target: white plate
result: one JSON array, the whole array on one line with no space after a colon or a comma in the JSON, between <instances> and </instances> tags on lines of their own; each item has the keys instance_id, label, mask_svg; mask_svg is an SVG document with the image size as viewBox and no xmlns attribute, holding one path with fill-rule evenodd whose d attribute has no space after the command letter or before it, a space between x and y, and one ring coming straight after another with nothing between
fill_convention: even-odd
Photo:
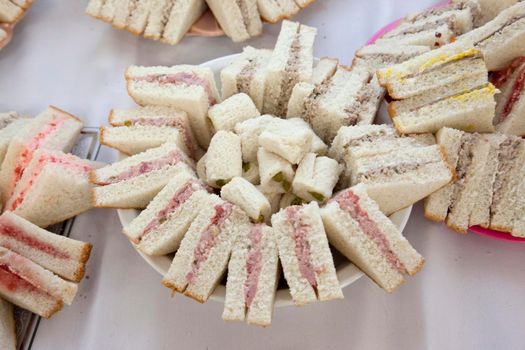
<instances>
[{"instance_id":1,"label":"white plate","mask_svg":"<svg viewBox=\"0 0 525 350\"><path fill-rule=\"evenodd\" d=\"M334 257L338 278L342 288L351 284L364 275L360 270L335 251ZM163 276L167 273L172 260L172 256L150 256L146 255L140 251L134 246L137 251L144 259L150 265ZM220 71L237 57L240 54L235 54L215 59L201 64L201 66L210 68L214 71L217 83L220 83ZM393 214L390 217L396 227L402 232L409 218L412 207L408 207ZM119 218L123 226L127 226L139 214L139 210L122 209L117 210ZM276 307L293 305L288 289L279 289L276 295L275 303ZM221 302L224 302L225 294L225 285L219 285L209 299ZM378 118L377 122L382 123L390 122L383 111L378 114ZM126 157L121 154L121 158Z\"/></svg>"}]
</instances>

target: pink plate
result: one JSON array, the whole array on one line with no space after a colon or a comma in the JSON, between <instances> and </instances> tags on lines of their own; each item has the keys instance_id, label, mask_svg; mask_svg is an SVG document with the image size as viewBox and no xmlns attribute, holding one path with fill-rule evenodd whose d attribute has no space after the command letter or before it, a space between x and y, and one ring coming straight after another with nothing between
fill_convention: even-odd
<instances>
[{"instance_id":1,"label":"pink plate","mask_svg":"<svg viewBox=\"0 0 525 350\"><path fill-rule=\"evenodd\" d=\"M474 226L469 228L469 230L477 234L498 240L517 243L525 243L525 238L521 238L515 237L507 233L484 228L479 226ZM373 35L366 43L367 45L375 43L377 40L387 33L395 28L401 23L402 19L398 19L382 28ZM430 8L436 8L444 6L448 4L448 1L442 1Z\"/></svg>"}]
</instances>

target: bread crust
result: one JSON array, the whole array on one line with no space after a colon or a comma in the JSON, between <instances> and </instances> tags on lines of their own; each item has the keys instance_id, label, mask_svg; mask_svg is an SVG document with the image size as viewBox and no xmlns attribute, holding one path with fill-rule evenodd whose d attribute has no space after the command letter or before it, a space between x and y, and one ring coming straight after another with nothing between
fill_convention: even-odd
<instances>
[{"instance_id":1,"label":"bread crust","mask_svg":"<svg viewBox=\"0 0 525 350\"><path fill-rule=\"evenodd\" d=\"M79 261L80 265L76 272L74 274L72 281L79 283L82 279L84 277L85 273L86 264L90 256L92 248L92 244L88 243L85 243L81 253Z\"/></svg>"},{"instance_id":2,"label":"bread crust","mask_svg":"<svg viewBox=\"0 0 525 350\"><path fill-rule=\"evenodd\" d=\"M100 143L105 146L116 150L128 156L131 156L132 154L123 150L121 147L117 147L106 142L104 135L105 133L105 127L100 127Z\"/></svg>"},{"instance_id":3,"label":"bread crust","mask_svg":"<svg viewBox=\"0 0 525 350\"><path fill-rule=\"evenodd\" d=\"M193 299L202 304L206 302L207 300L207 298L203 298L202 296L198 295L195 294L187 290L185 290L183 294Z\"/></svg>"},{"instance_id":4,"label":"bread crust","mask_svg":"<svg viewBox=\"0 0 525 350\"><path fill-rule=\"evenodd\" d=\"M58 312L63 308L63 302L57 299L54 307L48 310L46 311L48 312L43 313L41 316L47 319L51 318L51 316L52 316Z\"/></svg>"},{"instance_id":5,"label":"bread crust","mask_svg":"<svg viewBox=\"0 0 525 350\"><path fill-rule=\"evenodd\" d=\"M460 227L453 224L448 224L447 222L447 226L454 231L460 234L467 234L468 232L468 230L466 230Z\"/></svg>"}]
</instances>

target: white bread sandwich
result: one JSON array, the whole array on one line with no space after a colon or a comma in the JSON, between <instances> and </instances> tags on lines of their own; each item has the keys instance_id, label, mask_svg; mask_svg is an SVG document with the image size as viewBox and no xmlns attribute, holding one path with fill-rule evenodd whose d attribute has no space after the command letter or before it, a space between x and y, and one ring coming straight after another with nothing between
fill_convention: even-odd
<instances>
[{"instance_id":1,"label":"white bread sandwich","mask_svg":"<svg viewBox=\"0 0 525 350\"><path fill-rule=\"evenodd\" d=\"M311 78L313 69L313 46L317 29L286 20L282 22L282 28L266 70L265 92L264 103L262 112L274 115L279 117L283 117L287 115L288 102L294 86L300 82L309 80Z\"/></svg>"},{"instance_id":2,"label":"white bread sandwich","mask_svg":"<svg viewBox=\"0 0 525 350\"><path fill-rule=\"evenodd\" d=\"M491 79L495 85L502 92L496 96L496 115L494 122L497 131L503 133L521 136L525 136L525 55L517 58L504 70L493 73Z\"/></svg>"},{"instance_id":3,"label":"white bread sandwich","mask_svg":"<svg viewBox=\"0 0 525 350\"><path fill-rule=\"evenodd\" d=\"M260 182L259 166L256 162L252 163L249 163L243 162L243 169L242 178L246 179L246 180L255 185L259 184Z\"/></svg>"},{"instance_id":4,"label":"white bread sandwich","mask_svg":"<svg viewBox=\"0 0 525 350\"><path fill-rule=\"evenodd\" d=\"M261 186L257 185L256 187L268 200L270 204L271 208L271 214L273 214L277 212L281 209L280 204L281 200L283 196L281 193L272 193L264 192Z\"/></svg>"},{"instance_id":5,"label":"white bread sandwich","mask_svg":"<svg viewBox=\"0 0 525 350\"><path fill-rule=\"evenodd\" d=\"M308 83L315 85L319 85L320 84L334 75L336 71L339 64L339 60L337 58L323 57L320 60L314 64L312 75Z\"/></svg>"},{"instance_id":6,"label":"white bread sandwich","mask_svg":"<svg viewBox=\"0 0 525 350\"><path fill-rule=\"evenodd\" d=\"M18 1L4 0L0 0L0 22L14 24L24 15L26 8L30 5L32 1Z\"/></svg>"},{"instance_id":7,"label":"white bread sandwich","mask_svg":"<svg viewBox=\"0 0 525 350\"><path fill-rule=\"evenodd\" d=\"M259 166L260 184L262 192L267 193L285 193L290 191L295 173L292 164L281 157L260 147L257 153L257 159Z\"/></svg>"},{"instance_id":8,"label":"white bread sandwich","mask_svg":"<svg viewBox=\"0 0 525 350\"><path fill-rule=\"evenodd\" d=\"M429 51L431 50L427 46L417 45L400 45L391 43L375 44L367 45L357 50L353 62L352 66L366 66L371 69L376 70L388 67L392 65L398 64Z\"/></svg>"},{"instance_id":9,"label":"white bread sandwich","mask_svg":"<svg viewBox=\"0 0 525 350\"><path fill-rule=\"evenodd\" d=\"M242 168L243 164L242 160L241 141L240 137L231 132L221 130L214 135L210 143L206 157L205 163L206 173L206 180L211 186L219 188L226 184L233 178L237 176L242 176Z\"/></svg>"},{"instance_id":10,"label":"white bread sandwich","mask_svg":"<svg viewBox=\"0 0 525 350\"><path fill-rule=\"evenodd\" d=\"M279 210L276 211L279 211L280 209L284 209L290 206L307 204L307 201L299 197L293 193L292 192L288 192L288 193L283 194L281 198L280 199L279 206Z\"/></svg>"},{"instance_id":11,"label":"white bread sandwich","mask_svg":"<svg viewBox=\"0 0 525 350\"><path fill-rule=\"evenodd\" d=\"M294 304L300 306L319 300L324 301L343 298L343 294L337 278L333 260L317 202L311 202L310 204L299 206L291 206L272 216L272 224L278 245L279 255L285 278L288 284Z\"/></svg>"},{"instance_id":12,"label":"white bread sandwich","mask_svg":"<svg viewBox=\"0 0 525 350\"><path fill-rule=\"evenodd\" d=\"M292 164L299 164L305 155L310 151L312 144L313 134L309 128L289 128L277 127L281 125L277 125L274 127L269 127L260 134L258 138L259 146L283 158Z\"/></svg>"},{"instance_id":13,"label":"white bread sandwich","mask_svg":"<svg viewBox=\"0 0 525 350\"><path fill-rule=\"evenodd\" d=\"M43 267L65 279L78 283L84 276L86 264L92 248L91 244L79 241L46 231L27 220L17 215L10 211L5 211L0 217L0 246L4 247L29 259Z\"/></svg>"},{"instance_id":14,"label":"white bread sandwich","mask_svg":"<svg viewBox=\"0 0 525 350\"><path fill-rule=\"evenodd\" d=\"M23 175L25 169L31 160L34 152L39 148L57 150L68 152L73 146L83 126L81 121L72 115L65 112L55 107L51 106L36 117L24 128L12 138L0 170L0 187L2 191L2 196L5 201L11 195L14 188Z\"/></svg>"},{"instance_id":15,"label":"white bread sandwich","mask_svg":"<svg viewBox=\"0 0 525 350\"><path fill-rule=\"evenodd\" d=\"M290 18L300 11L300 7L292 0L257 0L258 9L262 18L266 21L270 23L276 23L284 19Z\"/></svg>"},{"instance_id":16,"label":"white bread sandwich","mask_svg":"<svg viewBox=\"0 0 525 350\"><path fill-rule=\"evenodd\" d=\"M231 258L228 267L225 302L222 318L229 321L245 321L250 324L255 324L261 326L269 326L271 322L279 273L278 266L279 262L277 246L274 233L272 228L263 224L255 224L247 227L245 231L240 232L234 244Z\"/></svg>"},{"instance_id":17,"label":"white bread sandwich","mask_svg":"<svg viewBox=\"0 0 525 350\"><path fill-rule=\"evenodd\" d=\"M220 101L213 73L209 68L187 65L177 65L179 66L166 67L156 66L152 67L130 66L126 71L125 75L127 83L127 89L130 96L140 105L162 105L175 107L184 111L188 114L191 127L201 147L207 147L211 136L211 132L207 118L208 107Z\"/></svg>"},{"instance_id":18,"label":"white bread sandwich","mask_svg":"<svg viewBox=\"0 0 525 350\"><path fill-rule=\"evenodd\" d=\"M260 113L251 98L246 93L238 93L227 98L222 102L211 107L208 112L208 117L211 121L214 130L217 131L222 130L229 131L233 131L236 124L252 118L260 116Z\"/></svg>"},{"instance_id":19,"label":"white bread sandwich","mask_svg":"<svg viewBox=\"0 0 525 350\"><path fill-rule=\"evenodd\" d=\"M262 33L262 24L259 12L257 6L257 0L206 0L207 3L225 34L235 42L240 42L245 41Z\"/></svg>"},{"instance_id":20,"label":"white bread sandwich","mask_svg":"<svg viewBox=\"0 0 525 350\"><path fill-rule=\"evenodd\" d=\"M234 177L229 183L222 187L220 194L222 198L236 205L244 211L254 222L261 223L268 221L271 214L271 206L268 200L254 185L244 178L238 177Z\"/></svg>"},{"instance_id":21,"label":"white bread sandwich","mask_svg":"<svg viewBox=\"0 0 525 350\"><path fill-rule=\"evenodd\" d=\"M71 305L77 291L77 284L64 280L30 260L6 248L0 247L0 275L3 283L0 283L0 296L11 303L35 313L43 317L48 318L61 309L63 304Z\"/></svg>"},{"instance_id":22,"label":"white bread sandwich","mask_svg":"<svg viewBox=\"0 0 525 350\"><path fill-rule=\"evenodd\" d=\"M144 151L148 149L157 147L164 143L169 141L177 143L181 149L185 149L194 159L200 154L200 150L190 124L186 112L172 107L164 106L147 106L136 109L112 109L108 119L113 128L107 127L101 127L101 143L117 149L121 152L130 155L136 154Z\"/></svg>"},{"instance_id":23,"label":"white bread sandwich","mask_svg":"<svg viewBox=\"0 0 525 350\"><path fill-rule=\"evenodd\" d=\"M364 184L369 196L377 202L382 212L389 215L396 211L409 206L426 197L451 182L454 177L454 172L451 168L442 149L437 145L432 146L401 148L395 152L359 158L354 161L351 168L352 185L360 183Z\"/></svg>"},{"instance_id":24,"label":"white bread sandwich","mask_svg":"<svg viewBox=\"0 0 525 350\"><path fill-rule=\"evenodd\" d=\"M163 255L171 253L177 250L183 237L194 219L202 208L210 203L208 190L205 185L191 174L186 172L182 172L175 175L170 181L148 205L128 226L124 227L123 232L141 251L149 255Z\"/></svg>"},{"instance_id":25,"label":"white bread sandwich","mask_svg":"<svg viewBox=\"0 0 525 350\"><path fill-rule=\"evenodd\" d=\"M194 162L174 143L166 143L159 147L154 148L96 170L91 173L91 182L98 186L93 189L94 207L127 208L132 208L143 209L167 183L177 174L184 172L194 175Z\"/></svg>"},{"instance_id":26,"label":"white bread sandwich","mask_svg":"<svg viewBox=\"0 0 525 350\"><path fill-rule=\"evenodd\" d=\"M23 118L19 116L16 112L9 112L5 113L0 113L0 165L5 157L8 147L13 137L24 128L30 122L30 118Z\"/></svg>"},{"instance_id":27,"label":"white bread sandwich","mask_svg":"<svg viewBox=\"0 0 525 350\"><path fill-rule=\"evenodd\" d=\"M5 208L41 227L46 227L70 218L90 209L92 205L92 186L89 180L89 175L93 168L92 164L73 155L51 150L39 149L34 152L32 159L27 166L22 177L14 189L12 194L6 201Z\"/></svg>"},{"instance_id":28,"label":"white bread sandwich","mask_svg":"<svg viewBox=\"0 0 525 350\"><path fill-rule=\"evenodd\" d=\"M262 49L258 49L248 46L246 46L240 56L221 71L222 98L225 99L237 93L244 93L250 96L259 111L263 110L263 103L265 87L266 68L272 54L272 50Z\"/></svg>"},{"instance_id":29,"label":"white bread sandwich","mask_svg":"<svg viewBox=\"0 0 525 350\"><path fill-rule=\"evenodd\" d=\"M7 350L17 350L16 330L14 316L14 312L12 304L0 298L0 348Z\"/></svg>"},{"instance_id":30,"label":"white bread sandwich","mask_svg":"<svg viewBox=\"0 0 525 350\"><path fill-rule=\"evenodd\" d=\"M443 46L454 41L455 37L453 30L446 24L442 24L434 27L434 23L430 23L433 28L429 28L425 25L413 25L409 23L403 23L399 26L402 28L407 28L407 32L399 31L399 35L395 28L392 34L387 33L382 37L376 40L376 43L380 45L386 44L387 45L397 44L403 46L415 45L422 46L426 46L430 48L435 48Z\"/></svg>"},{"instance_id":31,"label":"white bread sandwich","mask_svg":"<svg viewBox=\"0 0 525 350\"><path fill-rule=\"evenodd\" d=\"M336 194L321 210L322 219L330 242L335 248L356 265L387 292L393 292L404 280L404 274L414 275L421 270L425 262L422 256L415 250L391 221L379 209L377 203L369 197L363 185L358 185Z\"/></svg>"},{"instance_id":32,"label":"white bread sandwich","mask_svg":"<svg viewBox=\"0 0 525 350\"><path fill-rule=\"evenodd\" d=\"M476 28L481 26L493 19L502 11L507 8L515 4L520 0L500 0L496 1L492 0L451 0L451 4L462 7L470 7L473 15L474 27Z\"/></svg>"},{"instance_id":33,"label":"white bread sandwich","mask_svg":"<svg viewBox=\"0 0 525 350\"><path fill-rule=\"evenodd\" d=\"M209 297L216 287L225 273L231 252L233 243L241 232L249 231L249 221L244 212L232 204L224 201L215 195L211 195L209 204L201 209L186 233L168 271L162 281L165 286L177 292L182 293L202 303L206 302Z\"/></svg>"},{"instance_id":34,"label":"white bread sandwich","mask_svg":"<svg viewBox=\"0 0 525 350\"><path fill-rule=\"evenodd\" d=\"M339 179L342 169L341 165L335 160L324 156L317 156L313 153L308 153L299 164L296 171L292 184L292 190L294 194L303 199L309 201L315 200L319 202L323 202L332 196L332 192Z\"/></svg>"}]
</instances>

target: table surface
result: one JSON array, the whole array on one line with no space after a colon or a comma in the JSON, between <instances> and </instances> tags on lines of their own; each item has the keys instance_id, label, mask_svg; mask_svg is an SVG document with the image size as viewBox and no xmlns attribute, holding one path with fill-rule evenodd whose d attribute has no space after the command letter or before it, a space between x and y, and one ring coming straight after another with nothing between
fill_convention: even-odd
<instances>
[{"instance_id":1,"label":"table surface","mask_svg":"<svg viewBox=\"0 0 525 350\"><path fill-rule=\"evenodd\" d=\"M115 210L92 210L78 217L72 236L95 244L85 279L81 284L76 302L51 319L42 321L32 349L176 349L345 349L354 348L377 349L523 349L525 345L523 326L525 322L525 246L495 241L472 234L465 236L450 232L444 226L423 220L421 206L416 206L404 234L428 260L422 272L411 278L393 294L384 293L366 277L344 289L345 299L298 308L292 307L276 309L272 326L266 329L221 321L222 305L212 301L203 306L182 296L173 297L160 283L161 277L140 258L123 235ZM124 68L131 64L155 65L196 64L224 55L240 52L244 44L235 44L226 38L188 38L174 47L139 38L83 15L87 1L39 0L15 29L15 38L0 54L0 110L15 110L34 115L51 103L81 117L88 126L105 125L108 112L113 107L130 107L134 105L126 94L123 77ZM434 1L342 0L319 0L295 18L319 29L315 55L338 57L342 63L350 64L354 51L378 28L403 15L431 5ZM280 25L265 25L263 36L246 43L258 47L273 47ZM99 159L109 161L116 159L115 152L103 148Z\"/></svg>"}]
</instances>

